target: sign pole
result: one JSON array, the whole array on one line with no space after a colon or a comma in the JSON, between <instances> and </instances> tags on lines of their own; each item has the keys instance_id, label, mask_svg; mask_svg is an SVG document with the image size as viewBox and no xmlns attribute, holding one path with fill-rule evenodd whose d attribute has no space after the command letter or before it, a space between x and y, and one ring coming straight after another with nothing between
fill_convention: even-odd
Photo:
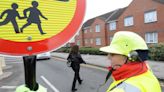
<instances>
[{"instance_id":1,"label":"sign pole","mask_svg":"<svg viewBox=\"0 0 164 92\"><path fill-rule=\"evenodd\" d=\"M58 48L59 48L70 40L76 33L80 26L83 21L85 11L86 1L87 0L52 0L48 1L44 0L36 0L32 1L18 0L11 1L5 0L0 0L0 2L5 3L0 5L0 53L5 54L17 56L23 56L24 66L25 76L25 84L21 85L22 86L17 87L15 92L47 92L47 89L36 82L36 54L38 54L54 50ZM56 11L54 13L54 10L58 10ZM35 12L40 12L40 15L39 13ZM67 15L67 17L64 16ZM54 6L56 7L51 7ZM7 11L10 10L12 11Z\"/></svg>"},{"instance_id":2,"label":"sign pole","mask_svg":"<svg viewBox=\"0 0 164 92\"><path fill-rule=\"evenodd\" d=\"M32 56L23 56L24 65L25 75L25 83L26 87L27 87L31 90L35 91L38 90L38 83L36 81L36 55Z\"/></svg>"},{"instance_id":3,"label":"sign pole","mask_svg":"<svg viewBox=\"0 0 164 92\"><path fill-rule=\"evenodd\" d=\"M17 92L35 92L33 91L38 92L47 92L47 89L40 85L36 82L36 55L32 55L34 56L23 56L24 65L25 77L25 85L23 85L17 88L16 91Z\"/></svg>"}]
</instances>

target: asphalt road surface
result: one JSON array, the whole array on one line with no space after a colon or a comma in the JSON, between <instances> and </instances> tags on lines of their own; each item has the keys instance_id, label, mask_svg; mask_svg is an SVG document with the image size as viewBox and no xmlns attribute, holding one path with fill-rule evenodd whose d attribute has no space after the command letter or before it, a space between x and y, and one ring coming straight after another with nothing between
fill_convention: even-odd
<instances>
[{"instance_id":1,"label":"asphalt road surface","mask_svg":"<svg viewBox=\"0 0 164 92\"><path fill-rule=\"evenodd\" d=\"M71 92L71 89L73 78L74 73L70 67L67 67L65 60L64 60L57 58L52 57L50 60L43 60L37 61L37 70L36 68L37 74L37 82L46 88L48 92ZM0 92L14 92L16 88L17 87L23 84L24 84L24 71L23 62L22 58L8 57L9 58L5 58L7 67L8 66L12 66L13 67L4 71L5 72L13 72L13 74L9 77L5 79L0 81ZM82 85L76 84L77 92L97 92L98 89L100 85L104 82L107 71L102 70L97 67L94 67L86 65L82 65L80 72L81 77L83 80L83 81ZM105 92L109 85L111 81L110 79L106 84L99 89L99 92Z\"/></svg>"},{"instance_id":2,"label":"asphalt road surface","mask_svg":"<svg viewBox=\"0 0 164 92\"><path fill-rule=\"evenodd\" d=\"M65 60L57 58L52 57L50 60L43 60L37 61L37 70L36 68L37 74L37 82L46 88L47 88L47 92L71 92L71 89L73 78L74 73L70 67L67 67L66 62ZM5 58L6 64L6 65L12 67L3 71L6 72L13 72L13 74L9 77L2 80L0 80L0 92L15 92L15 89L19 86L23 84L24 84L24 69L23 62L22 58L9 57ZM80 72L81 77L83 80L83 81L82 85L76 84L77 92L98 92L98 88L99 88L101 84L103 84L107 71L104 71L104 69L87 65L82 65ZM110 84L112 80L108 80L107 84L106 84L99 89L99 92L105 92ZM162 85L162 92L164 92L164 88Z\"/></svg>"}]
</instances>

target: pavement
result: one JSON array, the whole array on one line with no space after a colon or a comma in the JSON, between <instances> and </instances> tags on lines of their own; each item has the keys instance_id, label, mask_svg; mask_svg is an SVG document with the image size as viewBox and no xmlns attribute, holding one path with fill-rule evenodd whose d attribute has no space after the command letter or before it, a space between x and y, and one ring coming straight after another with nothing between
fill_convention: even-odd
<instances>
[{"instance_id":1,"label":"pavement","mask_svg":"<svg viewBox=\"0 0 164 92\"><path fill-rule=\"evenodd\" d=\"M82 54L82 57L86 62L88 64L101 67L104 68L108 67L110 64L107 58L107 56L96 55ZM154 74L159 80L164 81L164 72L163 74L164 68L164 61L154 61L148 60L147 62L151 68ZM68 57L68 53L62 53L55 52L51 53L52 56L60 58L65 59Z\"/></svg>"},{"instance_id":2,"label":"pavement","mask_svg":"<svg viewBox=\"0 0 164 92\"><path fill-rule=\"evenodd\" d=\"M51 59L47 60L41 60L37 61L36 72L36 78L38 83L44 87L47 88L47 92L72 92L71 89L74 73L70 67L67 67L66 60L59 58L52 57ZM80 70L80 75L83 80L82 86L77 83L76 88L79 90L76 92L97 92L98 89L99 91L100 92L105 92L105 91L109 86L112 80L110 79L109 79L107 84L104 85L100 88L99 89L100 85L104 83L105 77L107 73L106 71L103 71L98 68L90 68L89 65L83 64L83 68L82 66ZM0 92L15 92L15 89L21 85L24 84L24 70L23 61L20 57L20 59L12 58L5 58L6 65L8 66L12 66L13 67L7 70L4 70L4 72L13 72L13 74L9 77L2 80L0 80Z\"/></svg>"},{"instance_id":3,"label":"pavement","mask_svg":"<svg viewBox=\"0 0 164 92\"><path fill-rule=\"evenodd\" d=\"M7 71L13 69L13 66L9 65L6 64L4 67L2 67L3 74L0 75L0 81L5 79L13 75L13 72L9 71ZM16 60L17 60L17 59L16 58Z\"/></svg>"},{"instance_id":4,"label":"pavement","mask_svg":"<svg viewBox=\"0 0 164 92\"><path fill-rule=\"evenodd\" d=\"M0 76L0 80L2 80L9 77L14 73L12 72L5 72L1 75Z\"/></svg>"},{"instance_id":5,"label":"pavement","mask_svg":"<svg viewBox=\"0 0 164 92\"><path fill-rule=\"evenodd\" d=\"M97 55L82 54L82 58L84 59L87 64L100 67L106 69L106 66L107 68L110 64L108 58L107 60L107 56ZM164 72L164 61L149 61L151 60L147 61L151 68L154 74L159 80L164 82L164 75L163 70ZM50 54L54 57L63 58L61 59L66 59L68 57L68 53L63 53L53 52ZM8 77L12 75L12 72L7 72L3 71L5 72L1 75L0 76L0 80L1 80ZM12 66L7 66L2 69L5 70L12 68Z\"/></svg>"},{"instance_id":6,"label":"pavement","mask_svg":"<svg viewBox=\"0 0 164 92\"><path fill-rule=\"evenodd\" d=\"M22 61L22 57L21 60L18 60L14 58L9 60L7 59L11 64L11 61L14 60L12 63L13 63L13 65L6 63L7 66L3 68L3 75L0 75L0 84L4 82L9 84L14 85L14 84L19 85L23 83L24 77L19 77L17 76L24 72L21 70L23 69L23 65L21 68L16 67L18 66L12 66L15 65L19 65L17 63L22 63L21 64L24 62L19 62L20 61ZM61 76L60 76L54 75L58 77L59 78L55 78L55 79L59 79L62 76L69 75L72 76L71 73L66 74L67 73L66 69L67 70L70 70L64 68L64 70L60 71L59 70L61 70L60 66L61 67L67 66L65 65L67 64L63 63L57 62L55 66L54 66L51 64L53 61L49 64L49 62L42 62L38 62L39 66L42 68L38 68L39 70L39 71L36 73L42 75L46 75L46 79L47 77L50 81L51 82L55 83L54 85L61 90L66 90L62 87L63 83L62 85L57 85L61 83L61 80L60 82L56 84L57 80L54 80L54 78L54 77L48 77L50 70L51 71L53 71L52 73L50 74L55 74L57 73L54 73L54 70L58 70L55 72L58 72L57 74L62 75ZM82 58L86 61L87 65L84 65L86 66L88 65L97 66L103 69L103 70L107 70L106 67L108 67L110 65L108 60L107 57L108 56L92 55L86 54L82 54ZM102 80L104 77L102 77L100 78L99 73L104 73L100 75L106 76L106 72L98 71L97 72L97 69L95 74L93 71L96 71L94 70L86 70L89 68L84 68L81 70L84 70L82 74L86 74L86 75L82 75L85 77L83 78L88 78L88 75L94 75L89 78L89 79L90 80L84 79L87 80L86 84L89 83L94 83L92 84L88 84L91 86L84 87L85 88L87 88L87 90L95 90L92 92L95 92L96 89L98 85L94 85L93 87L93 84L101 83ZM150 66L152 70L156 76L160 81L161 86L163 91L161 92L164 92L164 73L162 73L164 70L164 62L162 61L148 61L148 63ZM66 59L62 61L66 61L67 56L68 58L68 53L61 53L53 52L51 53L52 57L56 57L57 60ZM49 71L48 74L43 74L43 70L40 70L41 69L50 69L45 71L48 71ZM43 83L44 85L42 86L48 87L46 88L51 89ZM42 83L41 79L39 78L37 79L41 80L38 82ZM94 80L95 76L99 78L98 79L95 79ZM91 91L81 91L83 92L91 92ZM65 85L68 90L69 88L69 87L67 88L68 85ZM41 66L42 63L45 65L41 67ZM101 79L101 81L96 81L99 79L100 79ZM80 91L83 87L79 88ZM48 63L48 65L45 64L44 63ZM85 72L88 71L87 75L86 73ZM91 80L93 78L92 82L90 82ZM45 66L49 66L47 67L43 67ZM66 72L65 74L64 72L65 70ZM63 91L61 92L65 92L67 91ZM63 79L65 79L66 78L61 78ZM17 62L16 64L16 61L19 61ZM103 92L105 91L100 91ZM64 66L62 66L63 64ZM44 72L46 73L48 72ZM60 88L61 86L62 88ZM2 92L4 92L3 90ZM11 92L10 90L9 92ZM51 66L53 67L50 67ZM20 81L21 80L23 81ZM10 85L9 86L10 88Z\"/></svg>"}]
</instances>

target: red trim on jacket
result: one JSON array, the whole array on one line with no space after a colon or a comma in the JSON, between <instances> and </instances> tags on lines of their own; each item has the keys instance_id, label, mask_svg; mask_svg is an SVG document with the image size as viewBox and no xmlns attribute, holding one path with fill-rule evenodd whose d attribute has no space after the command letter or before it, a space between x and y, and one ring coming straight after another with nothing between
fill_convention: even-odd
<instances>
[{"instance_id":1,"label":"red trim on jacket","mask_svg":"<svg viewBox=\"0 0 164 92\"><path fill-rule=\"evenodd\" d=\"M134 76L139 75L146 72L148 69L145 62L130 62L132 63L128 63L123 65L119 68L113 71L112 74L112 75L116 81L128 78Z\"/></svg>"}]
</instances>

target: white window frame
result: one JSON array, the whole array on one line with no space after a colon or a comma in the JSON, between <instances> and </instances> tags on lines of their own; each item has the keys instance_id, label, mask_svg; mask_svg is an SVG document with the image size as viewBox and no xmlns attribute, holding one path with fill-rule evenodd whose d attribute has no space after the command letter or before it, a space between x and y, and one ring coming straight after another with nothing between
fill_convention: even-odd
<instances>
[{"instance_id":1,"label":"white window frame","mask_svg":"<svg viewBox=\"0 0 164 92\"><path fill-rule=\"evenodd\" d=\"M84 29L84 33L87 33L88 30L86 29Z\"/></svg>"},{"instance_id":2,"label":"white window frame","mask_svg":"<svg viewBox=\"0 0 164 92\"><path fill-rule=\"evenodd\" d=\"M85 41L85 44L88 44L88 39L83 40Z\"/></svg>"},{"instance_id":3,"label":"white window frame","mask_svg":"<svg viewBox=\"0 0 164 92\"><path fill-rule=\"evenodd\" d=\"M96 40L95 41L97 42L95 42L97 46L98 45L101 45L101 38L96 38Z\"/></svg>"},{"instance_id":4,"label":"white window frame","mask_svg":"<svg viewBox=\"0 0 164 92\"><path fill-rule=\"evenodd\" d=\"M93 44L93 38L90 39L90 44Z\"/></svg>"},{"instance_id":5,"label":"white window frame","mask_svg":"<svg viewBox=\"0 0 164 92\"><path fill-rule=\"evenodd\" d=\"M135 25L134 24L134 17L132 16L128 16L130 17L125 17L124 20L124 26L126 27Z\"/></svg>"},{"instance_id":6,"label":"white window frame","mask_svg":"<svg viewBox=\"0 0 164 92\"><path fill-rule=\"evenodd\" d=\"M100 32L101 29L99 24L98 23L95 27L95 32Z\"/></svg>"},{"instance_id":7,"label":"white window frame","mask_svg":"<svg viewBox=\"0 0 164 92\"><path fill-rule=\"evenodd\" d=\"M117 25L116 22L117 21L113 21L109 23L109 30L111 31L116 30Z\"/></svg>"},{"instance_id":8,"label":"white window frame","mask_svg":"<svg viewBox=\"0 0 164 92\"><path fill-rule=\"evenodd\" d=\"M90 32L94 31L92 30L94 29L90 28Z\"/></svg>"},{"instance_id":9,"label":"white window frame","mask_svg":"<svg viewBox=\"0 0 164 92\"><path fill-rule=\"evenodd\" d=\"M157 20L157 11L155 10L153 11L151 11L144 13L144 23L150 23L158 21Z\"/></svg>"},{"instance_id":10,"label":"white window frame","mask_svg":"<svg viewBox=\"0 0 164 92\"><path fill-rule=\"evenodd\" d=\"M156 32L148 32L146 33L145 34L145 39L146 43L158 43L158 33Z\"/></svg>"}]
</instances>

